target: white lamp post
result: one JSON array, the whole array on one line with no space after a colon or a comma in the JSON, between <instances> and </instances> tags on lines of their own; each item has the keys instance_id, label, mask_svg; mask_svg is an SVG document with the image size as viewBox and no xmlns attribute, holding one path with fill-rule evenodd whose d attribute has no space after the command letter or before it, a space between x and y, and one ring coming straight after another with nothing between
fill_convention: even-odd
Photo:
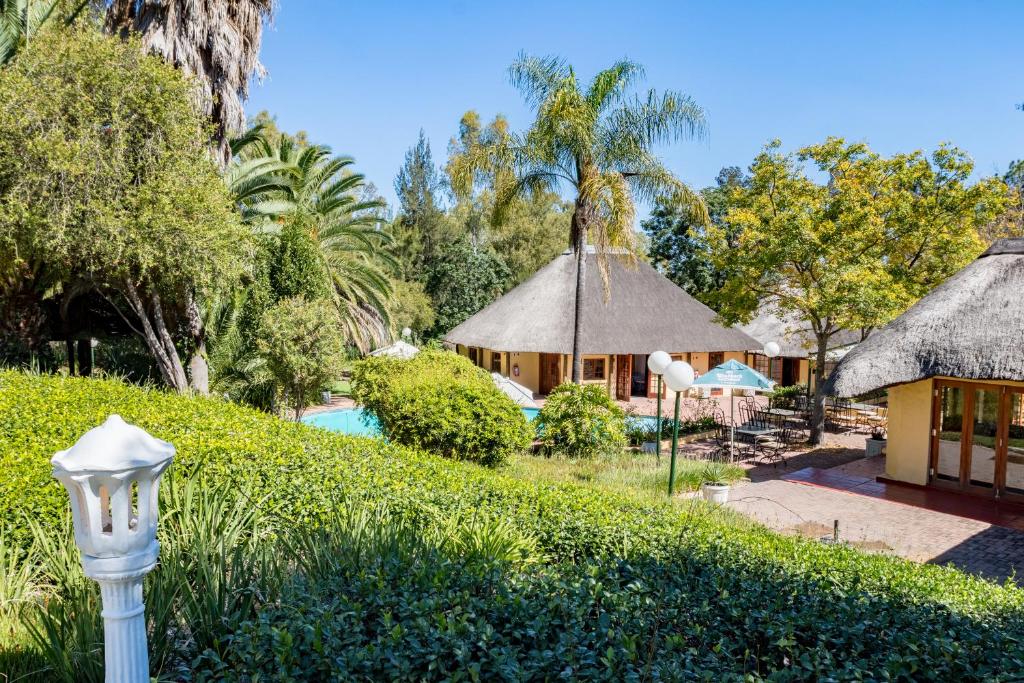
<instances>
[{"instance_id":1,"label":"white lamp post","mask_svg":"<svg viewBox=\"0 0 1024 683\"><path fill-rule=\"evenodd\" d=\"M658 350L648 356L647 364L649 371L657 376L657 409L656 426L657 432L655 442L655 453L660 463L660 449L662 425L662 376L669 365L672 361L671 356L666 352Z\"/></svg>"},{"instance_id":2,"label":"white lamp post","mask_svg":"<svg viewBox=\"0 0 1024 683\"><path fill-rule=\"evenodd\" d=\"M670 466L670 475L668 489L669 496L673 495L675 470L678 439L680 403L681 393L689 389L693 384L695 377L694 370L688 363L681 361L673 361L666 368L664 374L667 387L675 393L673 436L672 440Z\"/></svg>"},{"instance_id":3,"label":"white lamp post","mask_svg":"<svg viewBox=\"0 0 1024 683\"><path fill-rule=\"evenodd\" d=\"M111 415L101 426L91 429L70 448L55 454L51 460L54 477L61 481L70 494L75 540L82 554L84 574L99 583L102 597L104 628L105 680L109 683L149 683L149 672L146 628L142 590L144 576L155 566L160 547L156 539L159 478L171 462L175 452L173 445L153 437L138 427L127 424L119 415Z\"/></svg>"}]
</instances>

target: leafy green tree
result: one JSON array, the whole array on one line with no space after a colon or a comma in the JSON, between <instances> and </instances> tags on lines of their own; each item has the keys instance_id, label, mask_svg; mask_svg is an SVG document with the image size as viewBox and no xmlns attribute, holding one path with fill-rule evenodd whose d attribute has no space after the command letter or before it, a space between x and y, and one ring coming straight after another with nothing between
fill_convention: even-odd
<instances>
[{"instance_id":1,"label":"leafy green tree","mask_svg":"<svg viewBox=\"0 0 1024 683\"><path fill-rule=\"evenodd\" d=\"M989 177L971 185L968 181L974 166L966 153L943 145L928 158L921 151L883 158L861 143L848 144L836 137L822 143L804 148L795 154L781 154L778 140L768 145L752 164L750 183L732 188L726 224L738 232L737 244L732 245L727 229L713 225L709 230L714 264L728 275L716 298L719 314L729 322L747 320L763 304L786 316L808 321L816 342L814 407L811 440L817 444L823 440L825 361L830 338L841 329L869 329L887 323L925 293L974 259L984 247L977 230L991 221L1007 203L1007 188L1002 181ZM805 173L805 162L828 180L821 184Z\"/></svg>"},{"instance_id":2,"label":"leafy green tree","mask_svg":"<svg viewBox=\"0 0 1024 683\"><path fill-rule=\"evenodd\" d=\"M279 300L299 296L308 300L329 299L331 294L330 279L325 269L319 246L313 239L311 229L300 220L288 220L281 230L276 243L276 256L271 263L269 275L272 294L275 300Z\"/></svg>"},{"instance_id":3,"label":"leafy green tree","mask_svg":"<svg viewBox=\"0 0 1024 683\"><path fill-rule=\"evenodd\" d=\"M489 166L477 169L470 194L461 196L451 216L477 244L488 244L507 265L513 275L509 285L515 285L529 277L567 247L572 204L563 200L557 193L540 191L512 198L502 212L502 222L494 222L496 188L510 181L514 170L511 166ZM500 115L483 127L478 114L470 109L460 120L458 136L450 141L448 162L446 168L450 183L454 186L453 173L458 173L475 149L500 147L510 141L508 121Z\"/></svg>"},{"instance_id":4,"label":"leafy green tree","mask_svg":"<svg viewBox=\"0 0 1024 683\"><path fill-rule=\"evenodd\" d=\"M567 383L557 387L552 391L538 415L536 422L538 436L546 452L559 454L572 458L590 458L619 451L627 445L626 434L625 413L609 395L603 386L571 384Z\"/></svg>"},{"instance_id":5,"label":"leafy green tree","mask_svg":"<svg viewBox=\"0 0 1024 683\"><path fill-rule=\"evenodd\" d=\"M703 136L705 124L702 110L687 96L672 92L659 94L652 89L642 96L631 96L632 87L644 72L638 64L624 60L597 74L589 86L582 87L573 68L559 58L521 56L510 67L511 80L537 114L531 128L522 134L512 133L494 143L471 144L449 170L456 197L469 197L481 175L492 175L496 181L495 223L501 224L514 198L568 187L574 194L568 241L577 254L576 293L572 381L582 382L581 330L587 243L596 244L599 268L607 288L607 250L623 247L630 256L635 252L634 220L636 199L649 200L667 194L692 207L703 220L707 216L701 200L661 163L654 153L655 147L684 137Z\"/></svg>"},{"instance_id":6,"label":"leafy green tree","mask_svg":"<svg viewBox=\"0 0 1024 683\"><path fill-rule=\"evenodd\" d=\"M455 236L440 204L439 196L443 188L442 178L434 164L429 142L421 129L416 145L407 151L403 165L395 180L394 186L399 202L398 213L393 228L397 251L401 264L401 273L404 278L425 281L429 270L441 251Z\"/></svg>"},{"instance_id":7,"label":"leafy green tree","mask_svg":"<svg viewBox=\"0 0 1024 683\"><path fill-rule=\"evenodd\" d=\"M1004 212L988 225L982 228L980 232L983 240L989 243L997 239L1004 238L1020 237L1024 236L1024 160L1016 160L1011 162L1009 168L1002 178L1008 187L1008 205Z\"/></svg>"},{"instance_id":8,"label":"leafy green tree","mask_svg":"<svg viewBox=\"0 0 1024 683\"><path fill-rule=\"evenodd\" d=\"M403 329L407 327L413 332L414 338L419 338L432 329L435 323L436 316L431 299L426 292L423 284L417 281L404 281L400 280L393 283L392 292L392 297L389 303L392 326L392 333L396 335Z\"/></svg>"},{"instance_id":9,"label":"leafy green tree","mask_svg":"<svg viewBox=\"0 0 1024 683\"><path fill-rule=\"evenodd\" d=\"M695 218L687 207L679 205L667 198L658 197L649 218L641 222L641 226L648 238L648 254L652 264L659 268L673 282L702 301L711 301L710 295L724 284L726 274L712 265L706 232L706 224ZM714 186L704 188L701 193L708 211L710 222L727 232L729 244L736 244L736 235L725 222L730 191L745 184L742 171L735 166L721 169Z\"/></svg>"},{"instance_id":10,"label":"leafy green tree","mask_svg":"<svg viewBox=\"0 0 1024 683\"><path fill-rule=\"evenodd\" d=\"M55 24L65 24L73 22L90 4L89 0L0 0L0 66L10 62L21 48L40 33Z\"/></svg>"},{"instance_id":11,"label":"leafy green tree","mask_svg":"<svg viewBox=\"0 0 1024 683\"><path fill-rule=\"evenodd\" d=\"M100 292L147 345L169 387L185 392L190 384L179 352L192 348L190 337L180 333L190 327L189 301L232 285L242 274L249 236L208 153L206 120L191 106L191 82L158 58L141 57L138 41L121 42L85 28L44 32L0 72L0 172L0 242L21 260L45 272L65 292Z\"/></svg>"},{"instance_id":12,"label":"leafy green tree","mask_svg":"<svg viewBox=\"0 0 1024 683\"><path fill-rule=\"evenodd\" d=\"M436 315L434 335L439 336L464 321L500 296L506 287L511 275L502 261L488 250L480 248L464 239L455 243L445 250L432 269L425 289L434 302Z\"/></svg>"},{"instance_id":13,"label":"leafy green tree","mask_svg":"<svg viewBox=\"0 0 1024 683\"><path fill-rule=\"evenodd\" d=\"M336 311L326 300L311 301L298 296L280 301L263 316L259 348L266 361L267 368L276 381L284 404L293 409L296 421L300 419L306 407L327 382L338 376L344 359L343 340L340 334Z\"/></svg>"}]
</instances>

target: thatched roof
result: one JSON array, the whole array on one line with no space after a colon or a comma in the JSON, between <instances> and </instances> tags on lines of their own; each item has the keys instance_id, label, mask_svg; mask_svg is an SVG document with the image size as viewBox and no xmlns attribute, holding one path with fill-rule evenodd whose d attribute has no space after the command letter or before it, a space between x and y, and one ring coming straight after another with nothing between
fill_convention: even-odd
<instances>
[{"instance_id":1,"label":"thatched roof","mask_svg":"<svg viewBox=\"0 0 1024 683\"><path fill-rule=\"evenodd\" d=\"M608 256L610 297L606 303L596 255L591 247L588 251L583 319L582 353L595 354L647 354L659 349L674 353L708 351L740 351L761 349L761 344L738 329L724 326L714 321L714 311L697 301L644 261L630 267L614 255ZM449 332L444 338L446 342L510 352L572 353L576 257L567 251L542 268L533 276Z\"/></svg>"},{"instance_id":2,"label":"thatched roof","mask_svg":"<svg viewBox=\"0 0 1024 683\"><path fill-rule=\"evenodd\" d=\"M969 379L1024 381L1024 238L998 240L983 255L928 294L902 315L850 351L837 366L824 387L829 393L842 396L856 396L879 388L940 376Z\"/></svg>"},{"instance_id":3,"label":"thatched roof","mask_svg":"<svg viewBox=\"0 0 1024 683\"><path fill-rule=\"evenodd\" d=\"M774 340L780 347L779 356L806 358L816 350L817 343L808 321L796 319L793 315L784 316L769 303L761 307L754 318L748 323L739 327L744 332L764 344ZM860 339L860 332L852 330L841 330L830 337L828 350L838 349L857 343Z\"/></svg>"}]
</instances>

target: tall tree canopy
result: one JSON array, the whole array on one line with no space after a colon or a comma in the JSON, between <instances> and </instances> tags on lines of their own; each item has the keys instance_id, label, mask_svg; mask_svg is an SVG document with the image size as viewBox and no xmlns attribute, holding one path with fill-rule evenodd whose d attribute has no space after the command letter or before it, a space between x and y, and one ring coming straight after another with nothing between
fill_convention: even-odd
<instances>
[{"instance_id":1,"label":"tall tree canopy","mask_svg":"<svg viewBox=\"0 0 1024 683\"><path fill-rule=\"evenodd\" d=\"M157 58L143 56L138 39L122 42L87 29L45 32L0 73L0 189L0 239L16 264L28 265L33 277L49 278L53 290L69 296L88 291L101 292L145 341L168 385L181 392L188 388L188 378L178 350L190 346L177 332L186 326L186 304L196 292L207 292L231 284L241 273L250 241L208 151L209 126L191 102L191 85L181 73Z\"/></svg>"},{"instance_id":2,"label":"tall tree canopy","mask_svg":"<svg viewBox=\"0 0 1024 683\"><path fill-rule=\"evenodd\" d=\"M648 254L652 264L683 289L706 303L712 303L711 294L724 284L725 274L712 264L706 232L707 224L695 217L689 207L679 205L668 198L658 196L649 218L641 222L641 227L648 238ZM729 205L729 194L735 188L743 186L747 181L742 171L736 167L726 167L719 172L715 185L702 189L701 194L707 207L710 223L727 231L729 243L735 244L736 235L724 221Z\"/></svg>"},{"instance_id":3,"label":"tall tree canopy","mask_svg":"<svg viewBox=\"0 0 1024 683\"><path fill-rule=\"evenodd\" d=\"M925 293L975 258L984 248L977 229L991 221L1007 203L1007 188L1002 181L989 177L971 185L968 181L974 165L964 152L943 145L929 157L920 151L883 158L864 145L830 137L824 143L803 148L794 154L782 154L778 140L768 145L752 164L749 183L732 188L724 224L709 228L714 264L728 276L715 298L719 313L729 322L748 320L759 306L766 304L785 316L808 321L816 340L815 394L811 441L819 444L823 438L824 400L822 389L829 338L842 328L872 328L886 323ZM805 163L828 180L822 184L806 174Z\"/></svg>"},{"instance_id":4,"label":"tall tree canopy","mask_svg":"<svg viewBox=\"0 0 1024 683\"><path fill-rule=\"evenodd\" d=\"M398 210L393 229L403 277L407 280L425 280L429 265L435 261L447 243L451 242L452 232L450 224L446 221L441 201L443 179L434 163L430 145L422 129L416 144L407 151L404 162L395 179L394 187L399 203Z\"/></svg>"},{"instance_id":5,"label":"tall tree canopy","mask_svg":"<svg viewBox=\"0 0 1024 683\"><path fill-rule=\"evenodd\" d=\"M703 111L687 96L674 92L633 94L633 87L644 74L641 65L624 60L597 74L588 86L581 84L573 68L561 58L521 56L509 67L510 79L537 114L531 127L524 133L509 133L499 139L471 144L449 170L456 196L469 196L483 174L496 177L495 223L502 223L515 197L568 189L575 195L568 240L577 254L576 304L572 377L575 382L582 381L581 327L586 244L592 243L597 246L599 266L607 287L606 253L611 249L621 249L628 255L635 251L634 220L636 199L651 200L660 195L671 195L682 203L691 205L702 220L707 218L702 201L659 161L654 152L657 146L683 138L703 136L705 125Z\"/></svg>"}]
</instances>

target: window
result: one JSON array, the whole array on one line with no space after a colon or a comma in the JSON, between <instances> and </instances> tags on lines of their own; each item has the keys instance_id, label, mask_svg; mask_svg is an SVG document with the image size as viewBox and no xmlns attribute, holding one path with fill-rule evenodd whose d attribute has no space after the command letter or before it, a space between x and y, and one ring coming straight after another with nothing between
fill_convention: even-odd
<instances>
[{"instance_id":1,"label":"window","mask_svg":"<svg viewBox=\"0 0 1024 683\"><path fill-rule=\"evenodd\" d=\"M770 363L768 357L762 354L753 354L753 369L765 376L769 376L770 369L769 368Z\"/></svg>"},{"instance_id":2,"label":"window","mask_svg":"<svg viewBox=\"0 0 1024 683\"><path fill-rule=\"evenodd\" d=\"M583 361L583 378L585 381L590 380L605 380L607 376L606 373L606 358L585 358Z\"/></svg>"},{"instance_id":3,"label":"window","mask_svg":"<svg viewBox=\"0 0 1024 683\"><path fill-rule=\"evenodd\" d=\"M479 350L475 347L469 347L468 352L468 356L471 362L475 365L479 365L478 356Z\"/></svg>"},{"instance_id":4,"label":"window","mask_svg":"<svg viewBox=\"0 0 1024 683\"><path fill-rule=\"evenodd\" d=\"M709 355L709 370L714 368L724 363L724 352L710 352Z\"/></svg>"},{"instance_id":5,"label":"window","mask_svg":"<svg viewBox=\"0 0 1024 683\"><path fill-rule=\"evenodd\" d=\"M498 352L491 352L491 371L494 372L501 373L502 358L502 354Z\"/></svg>"}]
</instances>

